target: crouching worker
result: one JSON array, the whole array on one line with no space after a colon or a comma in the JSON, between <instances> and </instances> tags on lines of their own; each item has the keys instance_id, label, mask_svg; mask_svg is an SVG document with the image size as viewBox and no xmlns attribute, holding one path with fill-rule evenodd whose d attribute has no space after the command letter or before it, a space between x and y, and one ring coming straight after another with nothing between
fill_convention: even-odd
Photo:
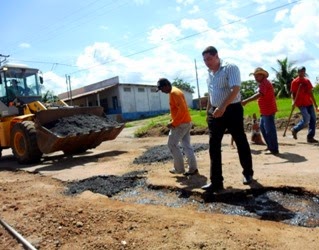
<instances>
[{"instance_id":1,"label":"crouching worker","mask_svg":"<svg viewBox=\"0 0 319 250\"><path fill-rule=\"evenodd\" d=\"M253 144L261 145L265 145L265 144L262 139L260 129L259 124L257 120L256 114L254 112L253 116L252 133L251 138L251 142L255 143Z\"/></svg>"},{"instance_id":2,"label":"crouching worker","mask_svg":"<svg viewBox=\"0 0 319 250\"><path fill-rule=\"evenodd\" d=\"M174 167L170 171L170 173L175 174L183 174L187 176L198 174L197 164L193 148L190 142L190 130L192 126L190 113L189 112L187 103L184 95L182 91L176 87L171 85L171 82L165 78L160 78L157 83L158 90L156 91L161 91L166 94L169 94L169 101L171 117L171 122L167 126L170 130L168 140L168 146L173 157L174 161ZM185 172L184 162L183 155L179 146L180 141L184 151L187 158L188 166L189 167L187 172Z\"/></svg>"}]
</instances>

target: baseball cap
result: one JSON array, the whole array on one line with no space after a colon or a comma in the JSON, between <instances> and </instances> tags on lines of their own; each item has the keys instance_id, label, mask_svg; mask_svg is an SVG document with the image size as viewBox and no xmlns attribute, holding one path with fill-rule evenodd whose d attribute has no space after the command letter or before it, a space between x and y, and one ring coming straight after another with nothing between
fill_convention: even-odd
<instances>
[{"instance_id":1,"label":"baseball cap","mask_svg":"<svg viewBox=\"0 0 319 250\"><path fill-rule=\"evenodd\" d=\"M156 92L160 91L162 87L169 85L170 87L171 83L168 79L164 78L160 78L157 83L157 86L158 90L157 88Z\"/></svg>"},{"instance_id":2,"label":"baseball cap","mask_svg":"<svg viewBox=\"0 0 319 250\"><path fill-rule=\"evenodd\" d=\"M306 71L306 70L305 66L301 66L299 67L298 68L298 72L302 71Z\"/></svg>"}]
</instances>

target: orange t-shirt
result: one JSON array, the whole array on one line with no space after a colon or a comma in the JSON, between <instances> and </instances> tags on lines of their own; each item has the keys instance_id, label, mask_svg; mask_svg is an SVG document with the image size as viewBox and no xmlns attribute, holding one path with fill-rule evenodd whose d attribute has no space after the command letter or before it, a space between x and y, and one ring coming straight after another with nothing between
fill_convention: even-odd
<instances>
[{"instance_id":1,"label":"orange t-shirt","mask_svg":"<svg viewBox=\"0 0 319 250\"><path fill-rule=\"evenodd\" d=\"M169 95L169 101L171 116L172 120L172 124L175 128L176 127L183 123L187 123L191 122L191 117L189 112L187 103L184 95L182 91L176 87L172 85L172 89Z\"/></svg>"},{"instance_id":2,"label":"orange t-shirt","mask_svg":"<svg viewBox=\"0 0 319 250\"><path fill-rule=\"evenodd\" d=\"M304 106L309 106L313 104L311 94L313 87L309 79L305 78L300 78L298 77L294 79L291 84L291 92L295 94L293 95L296 95L299 85L300 85L300 89L297 97L295 100L295 106L299 107Z\"/></svg>"}]
</instances>

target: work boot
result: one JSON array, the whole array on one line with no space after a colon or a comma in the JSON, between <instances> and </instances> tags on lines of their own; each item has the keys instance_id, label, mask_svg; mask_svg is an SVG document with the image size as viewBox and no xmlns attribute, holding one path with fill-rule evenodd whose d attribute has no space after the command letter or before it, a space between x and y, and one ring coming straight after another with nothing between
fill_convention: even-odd
<instances>
[{"instance_id":1,"label":"work boot","mask_svg":"<svg viewBox=\"0 0 319 250\"><path fill-rule=\"evenodd\" d=\"M318 143L318 140L317 140L313 138L308 138L307 141L309 143Z\"/></svg>"},{"instance_id":2,"label":"work boot","mask_svg":"<svg viewBox=\"0 0 319 250\"><path fill-rule=\"evenodd\" d=\"M217 183L219 184L213 183L209 183L205 185L200 188L202 189L209 192L216 192L220 191L224 189L223 183Z\"/></svg>"},{"instance_id":3,"label":"work boot","mask_svg":"<svg viewBox=\"0 0 319 250\"><path fill-rule=\"evenodd\" d=\"M254 178L250 175L244 175L243 182L244 185L248 185L252 183L253 179Z\"/></svg>"},{"instance_id":4,"label":"work boot","mask_svg":"<svg viewBox=\"0 0 319 250\"><path fill-rule=\"evenodd\" d=\"M172 174L183 174L184 172L177 171L175 168L172 168L172 169L168 171Z\"/></svg>"},{"instance_id":5,"label":"work boot","mask_svg":"<svg viewBox=\"0 0 319 250\"><path fill-rule=\"evenodd\" d=\"M196 170L195 170L192 172L188 171L183 174L185 176L190 176L194 175L199 174L199 172L197 168Z\"/></svg>"},{"instance_id":6,"label":"work boot","mask_svg":"<svg viewBox=\"0 0 319 250\"><path fill-rule=\"evenodd\" d=\"M296 130L292 128L291 131L292 135L295 140L297 140L297 131L294 131Z\"/></svg>"}]
</instances>

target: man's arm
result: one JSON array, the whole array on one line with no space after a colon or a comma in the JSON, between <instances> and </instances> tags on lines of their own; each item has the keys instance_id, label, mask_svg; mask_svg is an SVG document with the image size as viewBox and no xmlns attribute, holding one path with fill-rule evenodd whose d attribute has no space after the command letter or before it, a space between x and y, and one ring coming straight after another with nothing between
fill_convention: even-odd
<instances>
[{"instance_id":1,"label":"man's arm","mask_svg":"<svg viewBox=\"0 0 319 250\"><path fill-rule=\"evenodd\" d=\"M252 101L256 100L262 95L259 91L258 93L256 93L250 97L246 99L241 102L244 107L247 103L248 103Z\"/></svg>"},{"instance_id":2,"label":"man's arm","mask_svg":"<svg viewBox=\"0 0 319 250\"><path fill-rule=\"evenodd\" d=\"M310 93L310 97L311 95L312 102L316 109L317 110L318 110L318 106L314 97L313 92L311 89Z\"/></svg>"}]
</instances>

